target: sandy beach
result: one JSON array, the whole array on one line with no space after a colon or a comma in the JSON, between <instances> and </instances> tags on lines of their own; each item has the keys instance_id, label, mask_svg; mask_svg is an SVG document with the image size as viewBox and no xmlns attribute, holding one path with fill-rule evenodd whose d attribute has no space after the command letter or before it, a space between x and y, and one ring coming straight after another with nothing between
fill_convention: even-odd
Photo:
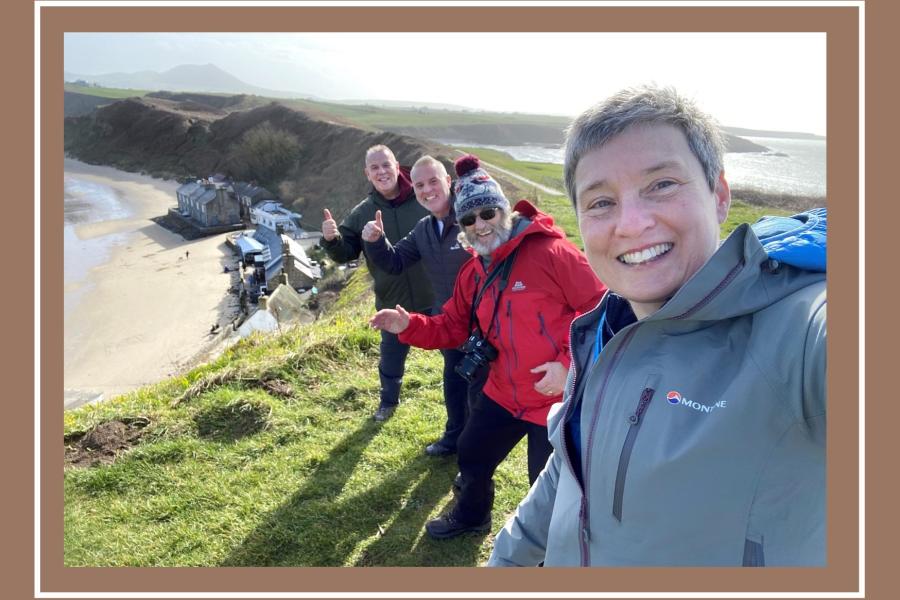
<instances>
[{"instance_id":1,"label":"sandy beach","mask_svg":"<svg viewBox=\"0 0 900 600\"><path fill-rule=\"evenodd\" d=\"M112 218L95 217L88 222L70 224L80 244L99 243L103 247L102 260L78 272L79 256L66 257L76 267L67 268L64 355L65 408L89 401L107 399L178 373L202 359L217 341L208 333L213 322L225 328L236 311L236 298L227 291L232 284L232 274L223 272L223 264L234 265L235 259L222 234L190 242L150 221L176 205L176 183L65 159L64 171L69 181L114 192L116 204L124 210L110 211ZM67 195L67 203L76 201Z\"/></svg>"}]
</instances>

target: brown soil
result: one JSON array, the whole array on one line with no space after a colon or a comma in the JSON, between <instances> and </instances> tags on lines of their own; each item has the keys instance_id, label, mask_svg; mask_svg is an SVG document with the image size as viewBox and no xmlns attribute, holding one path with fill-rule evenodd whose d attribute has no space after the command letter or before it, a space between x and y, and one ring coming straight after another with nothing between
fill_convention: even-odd
<instances>
[{"instance_id":1,"label":"brown soil","mask_svg":"<svg viewBox=\"0 0 900 600\"><path fill-rule=\"evenodd\" d=\"M148 418L141 417L115 420L99 424L86 432L79 432L67 435L64 439L65 448L64 459L65 465L76 467L90 467L109 464L113 463L120 453L136 445L143 434L143 430L150 422Z\"/></svg>"},{"instance_id":2,"label":"brown soil","mask_svg":"<svg viewBox=\"0 0 900 600\"><path fill-rule=\"evenodd\" d=\"M283 398L290 398L293 394L293 389L291 385L284 381L279 379L269 379L271 380L266 380L261 383L261 387L269 393L275 396Z\"/></svg>"}]
</instances>

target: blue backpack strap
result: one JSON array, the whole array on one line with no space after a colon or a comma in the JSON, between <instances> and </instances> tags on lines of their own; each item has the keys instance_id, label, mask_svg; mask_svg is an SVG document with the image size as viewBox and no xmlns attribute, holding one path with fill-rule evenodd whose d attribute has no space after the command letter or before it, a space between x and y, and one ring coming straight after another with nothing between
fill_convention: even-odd
<instances>
[{"instance_id":1,"label":"blue backpack strap","mask_svg":"<svg viewBox=\"0 0 900 600\"><path fill-rule=\"evenodd\" d=\"M827 208L817 208L790 217L772 216L765 216L751 226L761 242L769 257L783 263L811 271L826 272L826 254Z\"/></svg>"}]
</instances>

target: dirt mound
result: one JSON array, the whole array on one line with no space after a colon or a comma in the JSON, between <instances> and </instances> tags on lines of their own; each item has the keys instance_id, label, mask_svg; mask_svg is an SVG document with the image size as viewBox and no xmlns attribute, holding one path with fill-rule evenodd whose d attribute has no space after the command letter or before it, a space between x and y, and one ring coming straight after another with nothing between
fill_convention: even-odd
<instances>
[{"instance_id":1,"label":"dirt mound","mask_svg":"<svg viewBox=\"0 0 900 600\"><path fill-rule=\"evenodd\" d=\"M121 452L137 444L143 434L143 430L150 422L148 418L141 417L110 421L99 424L86 432L79 432L68 435L64 439L65 450L64 457L64 463L69 466L78 467L89 467L105 464L111 464Z\"/></svg>"},{"instance_id":2,"label":"dirt mound","mask_svg":"<svg viewBox=\"0 0 900 600\"><path fill-rule=\"evenodd\" d=\"M299 142L299 154L287 171L275 181L258 181L261 185L278 193L287 206L304 214L304 228L319 229L322 218L322 208L328 207L339 220L370 191L363 172L365 149L376 144L387 144L392 148L401 164L410 165L422 154L431 154L451 167L454 155L448 148L404 135L369 131L321 120L275 102L249 110L233 111L226 115L178 110L180 102L200 102L200 97L167 96L144 99L130 98L98 109L89 115L65 119L65 153L87 163L110 165L123 170L143 172L159 177L183 180L221 173L241 180L240 165L234 162L235 149L249 130L267 124L272 129L288 132Z\"/></svg>"}]
</instances>

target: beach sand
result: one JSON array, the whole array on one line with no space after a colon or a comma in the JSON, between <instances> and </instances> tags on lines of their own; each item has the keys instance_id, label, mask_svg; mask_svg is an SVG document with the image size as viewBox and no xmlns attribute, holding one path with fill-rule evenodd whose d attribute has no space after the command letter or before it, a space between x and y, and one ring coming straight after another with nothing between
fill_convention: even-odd
<instances>
[{"instance_id":1,"label":"beach sand","mask_svg":"<svg viewBox=\"0 0 900 600\"><path fill-rule=\"evenodd\" d=\"M226 245L224 234L188 241L149 220L176 205L175 190L180 184L65 159L65 174L112 188L132 214L126 218L75 225L75 234L82 240L115 235L118 242L112 247L106 262L90 270L82 283L66 286L66 294L78 292L77 303L65 313L64 364L65 407L70 408L88 401L110 398L179 373L203 359L219 341L209 333L212 323L220 323L223 330L230 329L230 321L237 311L236 297L228 292L237 275L223 272L223 265L235 265L236 258Z\"/></svg>"}]
</instances>

